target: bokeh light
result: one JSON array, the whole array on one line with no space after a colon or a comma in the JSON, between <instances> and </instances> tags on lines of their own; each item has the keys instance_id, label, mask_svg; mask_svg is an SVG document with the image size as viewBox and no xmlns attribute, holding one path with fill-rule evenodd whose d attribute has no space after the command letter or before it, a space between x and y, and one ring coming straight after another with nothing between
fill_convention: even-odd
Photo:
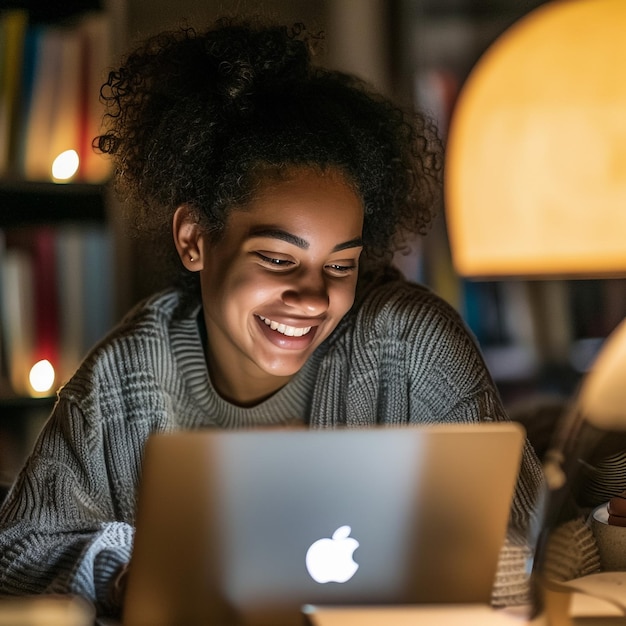
<instances>
[{"instance_id":1,"label":"bokeh light","mask_svg":"<svg viewBox=\"0 0 626 626\"><path fill-rule=\"evenodd\" d=\"M59 154L54 160L52 167L52 178L56 181L66 181L72 178L77 172L79 165L79 158L77 152L71 148Z\"/></svg>"},{"instance_id":2,"label":"bokeh light","mask_svg":"<svg viewBox=\"0 0 626 626\"><path fill-rule=\"evenodd\" d=\"M32 388L36 393L41 394L48 392L52 389L55 378L55 372L53 366L47 359L43 359L34 364L31 369L29 375L29 381Z\"/></svg>"}]
</instances>

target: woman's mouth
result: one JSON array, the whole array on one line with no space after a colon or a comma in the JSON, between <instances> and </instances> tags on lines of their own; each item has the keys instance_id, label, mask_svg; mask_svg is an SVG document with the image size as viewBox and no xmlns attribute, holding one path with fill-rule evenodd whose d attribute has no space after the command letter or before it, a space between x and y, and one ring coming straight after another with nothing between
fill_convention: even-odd
<instances>
[{"instance_id":1,"label":"woman's mouth","mask_svg":"<svg viewBox=\"0 0 626 626\"><path fill-rule=\"evenodd\" d=\"M296 327L277 322L259 315L258 317L271 329L289 337L300 337L308 334L311 330L312 326L304 327Z\"/></svg>"}]
</instances>

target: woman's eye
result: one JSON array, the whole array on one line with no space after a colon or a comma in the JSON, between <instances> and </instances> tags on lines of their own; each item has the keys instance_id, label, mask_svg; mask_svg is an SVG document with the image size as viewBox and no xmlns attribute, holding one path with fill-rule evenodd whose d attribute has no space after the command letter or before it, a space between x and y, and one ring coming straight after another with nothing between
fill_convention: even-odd
<instances>
[{"instance_id":1,"label":"woman's eye","mask_svg":"<svg viewBox=\"0 0 626 626\"><path fill-rule=\"evenodd\" d=\"M257 257L264 263L271 265L275 267L289 267L293 265L293 261L286 259L277 258L268 256L259 252L256 252Z\"/></svg>"},{"instance_id":2,"label":"woman's eye","mask_svg":"<svg viewBox=\"0 0 626 626\"><path fill-rule=\"evenodd\" d=\"M351 272L356 269L356 265L352 264L348 265L336 264L330 264L326 266L330 270L335 273L342 274L346 274Z\"/></svg>"}]
</instances>

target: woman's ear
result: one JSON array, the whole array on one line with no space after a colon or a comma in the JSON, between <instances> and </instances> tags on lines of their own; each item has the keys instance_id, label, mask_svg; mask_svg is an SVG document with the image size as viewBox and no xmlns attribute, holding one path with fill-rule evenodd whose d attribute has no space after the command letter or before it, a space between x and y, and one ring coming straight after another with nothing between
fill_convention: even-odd
<instances>
[{"instance_id":1,"label":"woman's ear","mask_svg":"<svg viewBox=\"0 0 626 626\"><path fill-rule=\"evenodd\" d=\"M178 254L185 268L190 271L198 271L203 269L202 247L200 241L202 230L197 218L196 212L186 205L181 205L175 211L172 222L174 241Z\"/></svg>"}]
</instances>

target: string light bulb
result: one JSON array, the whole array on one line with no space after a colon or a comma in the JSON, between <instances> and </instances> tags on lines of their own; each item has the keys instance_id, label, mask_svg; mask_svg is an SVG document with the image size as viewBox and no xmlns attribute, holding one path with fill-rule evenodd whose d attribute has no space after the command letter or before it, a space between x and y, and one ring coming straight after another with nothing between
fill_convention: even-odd
<instances>
[{"instance_id":1,"label":"string light bulb","mask_svg":"<svg viewBox=\"0 0 626 626\"><path fill-rule=\"evenodd\" d=\"M52 166L52 179L56 182L62 182L70 180L75 175L78 170L79 164L79 157L76 150L70 149L59 154L54 160Z\"/></svg>"},{"instance_id":2,"label":"string light bulb","mask_svg":"<svg viewBox=\"0 0 626 626\"><path fill-rule=\"evenodd\" d=\"M29 379L30 385L35 395L42 395L47 393L52 389L55 378L55 371L53 366L47 359L43 359L33 365L29 373Z\"/></svg>"}]
</instances>

